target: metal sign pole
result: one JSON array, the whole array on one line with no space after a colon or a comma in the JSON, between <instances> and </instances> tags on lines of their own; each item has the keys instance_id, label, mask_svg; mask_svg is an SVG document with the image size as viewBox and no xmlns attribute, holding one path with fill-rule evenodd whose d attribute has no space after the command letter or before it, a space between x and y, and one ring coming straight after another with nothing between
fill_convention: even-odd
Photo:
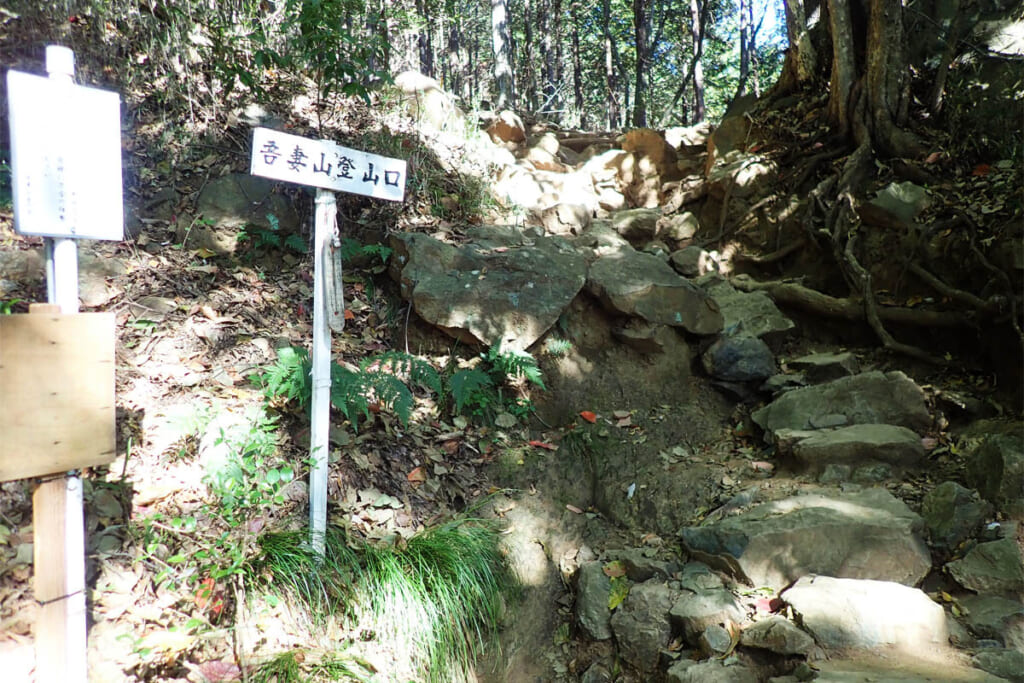
<instances>
[{"instance_id":1,"label":"metal sign pole","mask_svg":"<svg viewBox=\"0 0 1024 683\"><path fill-rule=\"evenodd\" d=\"M311 545L318 556L323 557L325 549L330 413L331 361L331 330L327 320L327 296L325 278L325 262L333 235L336 218L336 198L334 192L324 189L317 189L314 236L314 291L313 314L312 371L313 392L311 414L310 449L311 468L310 473L310 531Z\"/></svg>"}]
</instances>

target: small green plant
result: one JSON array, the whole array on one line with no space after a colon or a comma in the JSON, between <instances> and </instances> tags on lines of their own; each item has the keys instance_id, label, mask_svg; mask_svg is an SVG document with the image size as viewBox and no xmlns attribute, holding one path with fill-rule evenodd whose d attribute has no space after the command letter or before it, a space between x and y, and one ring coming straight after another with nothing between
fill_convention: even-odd
<instances>
[{"instance_id":1,"label":"small green plant","mask_svg":"<svg viewBox=\"0 0 1024 683\"><path fill-rule=\"evenodd\" d=\"M545 390L541 371L532 355L525 351L513 350L501 350L499 344L493 344L481 357L480 362L474 367L461 369L453 373L448 380L447 385L453 399L455 413L468 414L493 421L498 413L507 413L519 419L525 418L532 410L529 400L523 394L522 385L528 383Z\"/></svg>"},{"instance_id":2,"label":"small green plant","mask_svg":"<svg viewBox=\"0 0 1024 683\"><path fill-rule=\"evenodd\" d=\"M13 314L16 306L23 301L20 299L12 299L8 300L0 301L0 315L8 315Z\"/></svg>"},{"instance_id":3,"label":"small green plant","mask_svg":"<svg viewBox=\"0 0 1024 683\"><path fill-rule=\"evenodd\" d=\"M572 350L572 342L562 338L554 337L550 337L545 341L544 348L545 352L549 355L557 358L565 356Z\"/></svg>"},{"instance_id":4,"label":"small green plant","mask_svg":"<svg viewBox=\"0 0 1024 683\"><path fill-rule=\"evenodd\" d=\"M376 244L372 244L364 245L354 238L348 237L341 238L341 253L343 262L349 262L376 257L380 259L380 265L385 265L393 252L391 248L384 245Z\"/></svg>"},{"instance_id":5,"label":"small green plant","mask_svg":"<svg viewBox=\"0 0 1024 683\"><path fill-rule=\"evenodd\" d=\"M417 385L438 394L442 391L442 383L436 370L427 362L405 353L390 351L364 359L356 371L335 363L331 363L331 402L357 430L360 418L369 419L373 411L389 409L406 425L409 421L414 403L411 385ZM269 402L280 401L295 403L302 410L308 409L312 395L312 364L305 349L290 347L278 350L278 363L253 379L263 388L264 396Z\"/></svg>"},{"instance_id":6,"label":"small green plant","mask_svg":"<svg viewBox=\"0 0 1024 683\"><path fill-rule=\"evenodd\" d=\"M301 254L307 253L308 249L307 243L300 235L293 233L285 235L282 233L279 219L273 214L266 215L270 227L265 228L260 226L246 225L238 236L239 241L249 241L255 250L265 250L269 248L288 250Z\"/></svg>"},{"instance_id":7,"label":"small green plant","mask_svg":"<svg viewBox=\"0 0 1024 683\"><path fill-rule=\"evenodd\" d=\"M492 523L474 519L460 519L415 535L403 544L374 545L349 539L337 529L330 530L325 538L325 558L321 561L310 551L304 533L267 534L260 539L261 552L249 566L250 581L284 593L309 610L315 624L325 612L349 618L374 635L375 647L388 647L408 655L411 665L419 670L426 681L449 681L453 674L467 672L489 634L493 634L501 619L504 601L515 593L515 582L498 547L499 529Z\"/></svg>"},{"instance_id":8,"label":"small green plant","mask_svg":"<svg viewBox=\"0 0 1024 683\"><path fill-rule=\"evenodd\" d=\"M9 152L5 149L0 151L0 209L9 210L13 207L12 181L12 170L7 160Z\"/></svg>"}]
</instances>

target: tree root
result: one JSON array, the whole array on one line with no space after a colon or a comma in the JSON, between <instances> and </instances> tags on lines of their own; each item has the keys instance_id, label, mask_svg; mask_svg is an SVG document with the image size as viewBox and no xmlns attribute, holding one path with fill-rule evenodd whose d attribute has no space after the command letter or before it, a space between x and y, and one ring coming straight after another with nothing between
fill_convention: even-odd
<instances>
[{"instance_id":1,"label":"tree root","mask_svg":"<svg viewBox=\"0 0 1024 683\"><path fill-rule=\"evenodd\" d=\"M741 253L736 254L735 258L739 260L761 266L768 265L775 263L802 249L806 243L805 238L801 238L794 241L782 248L768 254L758 256Z\"/></svg>"},{"instance_id":2,"label":"tree root","mask_svg":"<svg viewBox=\"0 0 1024 683\"><path fill-rule=\"evenodd\" d=\"M833 297L792 281L757 281L745 274L733 276L730 281L738 290L746 292L763 291L778 304L795 307L817 315L857 322L866 321L865 303L860 299ZM956 312L932 311L902 307L876 306L876 315L882 321L911 326L949 328L974 326L973 320Z\"/></svg>"}]
</instances>

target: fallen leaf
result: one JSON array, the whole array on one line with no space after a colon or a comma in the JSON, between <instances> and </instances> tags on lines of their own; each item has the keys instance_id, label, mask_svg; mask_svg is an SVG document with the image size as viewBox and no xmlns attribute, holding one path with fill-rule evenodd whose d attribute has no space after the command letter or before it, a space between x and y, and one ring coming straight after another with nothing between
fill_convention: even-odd
<instances>
[{"instance_id":1,"label":"fallen leaf","mask_svg":"<svg viewBox=\"0 0 1024 683\"><path fill-rule=\"evenodd\" d=\"M606 563L602 568L603 573L610 578L620 577L626 575L626 570L624 564L620 561L617 560Z\"/></svg>"},{"instance_id":2,"label":"fallen leaf","mask_svg":"<svg viewBox=\"0 0 1024 683\"><path fill-rule=\"evenodd\" d=\"M583 510L575 506L570 504L566 504L566 509L576 514L583 514Z\"/></svg>"},{"instance_id":3,"label":"fallen leaf","mask_svg":"<svg viewBox=\"0 0 1024 683\"><path fill-rule=\"evenodd\" d=\"M544 442L537 440L529 440L529 445L534 447L541 448L553 451L557 451L558 447L552 444Z\"/></svg>"},{"instance_id":4,"label":"fallen leaf","mask_svg":"<svg viewBox=\"0 0 1024 683\"><path fill-rule=\"evenodd\" d=\"M978 177L983 177L988 175L990 171L990 165L982 163L975 166L972 172L972 175Z\"/></svg>"},{"instance_id":5,"label":"fallen leaf","mask_svg":"<svg viewBox=\"0 0 1024 683\"><path fill-rule=\"evenodd\" d=\"M344 319L347 320L352 320L356 317L352 310L348 309L344 309Z\"/></svg>"},{"instance_id":6,"label":"fallen leaf","mask_svg":"<svg viewBox=\"0 0 1024 683\"><path fill-rule=\"evenodd\" d=\"M579 414L580 417L588 422L592 423L596 423L597 419L597 415L593 412L589 411L581 411Z\"/></svg>"},{"instance_id":7,"label":"fallen leaf","mask_svg":"<svg viewBox=\"0 0 1024 683\"><path fill-rule=\"evenodd\" d=\"M407 480L412 483L421 483L427 481L427 476L422 466L419 466L410 471L407 475Z\"/></svg>"},{"instance_id":8,"label":"fallen leaf","mask_svg":"<svg viewBox=\"0 0 1024 683\"><path fill-rule=\"evenodd\" d=\"M933 164L938 162L942 157L942 152L932 152L924 161L925 164Z\"/></svg>"}]
</instances>

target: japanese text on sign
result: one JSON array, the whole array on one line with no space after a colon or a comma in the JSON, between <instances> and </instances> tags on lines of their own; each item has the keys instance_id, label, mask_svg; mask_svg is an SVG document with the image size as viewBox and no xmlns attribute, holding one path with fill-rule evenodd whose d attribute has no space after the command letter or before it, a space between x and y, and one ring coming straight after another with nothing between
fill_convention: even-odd
<instances>
[{"instance_id":1,"label":"japanese text on sign","mask_svg":"<svg viewBox=\"0 0 1024 683\"><path fill-rule=\"evenodd\" d=\"M16 230L22 234L69 238L123 240L123 216L120 125L120 97L115 93L53 80L11 70L7 76L11 137L12 181Z\"/></svg>"},{"instance_id":2,"label":"japanese text on sign","mask_svg":"<svg viewBox=\"0 0 1024 683\"><path fill-rule=\"evenodd\" d=\"M406 161L346 148L329 141L308 139L265 128L254 128L251 167L251 174L279 180L396 201L403 200L406 177Z\"/></svg>"}]
</instances>

